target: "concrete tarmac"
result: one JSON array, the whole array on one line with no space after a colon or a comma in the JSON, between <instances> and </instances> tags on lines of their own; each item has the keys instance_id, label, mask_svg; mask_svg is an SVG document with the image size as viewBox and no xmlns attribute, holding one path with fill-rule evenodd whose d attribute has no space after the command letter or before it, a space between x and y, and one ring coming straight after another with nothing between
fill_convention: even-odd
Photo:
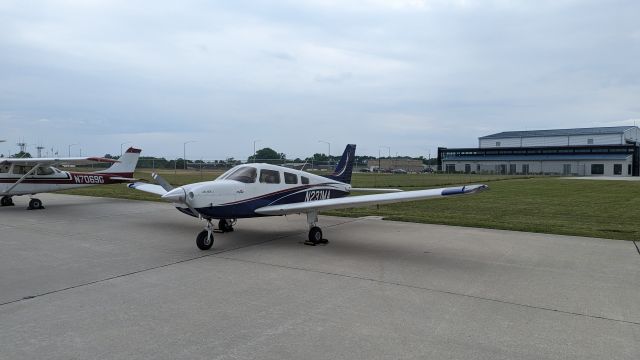
<instances>
[{"instance_id":1,"label":"concrete tarmac","mask_svg":"<svg viewBox=\"0 0 640 360\"><path fill-rule=\"evenodd\" d=\"M177 212L169 204L50 194L41 194L46 210L27 211L25 198L15 198L17 206L0 208L0 359L526 359L640 359L640 256L633 242L385 221L373 218L353 219L320 216L320 224L330 245L312 247L301 244L307 236L306 217L294 216L239 220L234 233L217 234L213 249L204 253L195 247L195 236L202 228L200 221Z\"/></svg>"}]
</instances>

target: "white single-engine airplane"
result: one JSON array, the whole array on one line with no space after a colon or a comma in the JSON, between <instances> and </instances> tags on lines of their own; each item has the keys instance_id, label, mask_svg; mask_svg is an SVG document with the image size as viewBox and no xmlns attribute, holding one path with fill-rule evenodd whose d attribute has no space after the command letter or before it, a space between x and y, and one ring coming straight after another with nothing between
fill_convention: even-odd
<instances>
[{"instance_id":1,"label":"white single-engine airplane","mask_svg":"<svg viewBox=\"0 0 640 360\"><path fill-rule=\"evenodd\" d=\"M152 175L159 185L138 182L127 185L131 188L160 195L165 200L172 202L177 209L186 214L206 220L208 226L196 237L196 244L200 250L209 250L214 243L212 220L219 219L218 228L221 232L233 231L233 226L238 218L246 218L305 213L309 227L308 241L304 244L313 245L326 242L318 225L318 212L323 210L358 207L475 193L487 188L487 185L469 185L465 186L404 192L396 189L378 189L352 188L350 184L356 145L350 144L346 148L333 174L324 177L306 172L269 164L245 164L236 166L223 174L213 181L194 183L174 188L157 174ZM390 193L356 196L348 196L351 191L381 191Z\"/></svg>"},{"instance_id":2,"label":"white single-engine airplane","mask_svg":"<svg viewBox=\"0 0 640 360\"><path fill-rule=\"evenodd\" d=\"M12 197L22 195L34 195L38 193L51 192L90 186L108 184L132 182L136 180L133 176L141 150L130 147L119 160L97 157L42 158L10 158L0 159L0 206L10 206L14 205ZM94 172L75 172L58 170L55 166L63 164L68 165L86 165L94 163L113 163L109 168ZM36 198L31 198L28 209L43 209L42 201Z\"/></svg>"}]
</instances>

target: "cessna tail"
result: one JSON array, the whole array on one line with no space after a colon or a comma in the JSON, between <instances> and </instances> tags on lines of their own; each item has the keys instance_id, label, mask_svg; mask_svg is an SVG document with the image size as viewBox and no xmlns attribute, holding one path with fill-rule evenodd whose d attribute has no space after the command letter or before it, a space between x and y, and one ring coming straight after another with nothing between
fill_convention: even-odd
<instances>
[{"instance_id":1,"label":"cessna tail","mask_svg":"<svg viewBox=\"0 0 640 360\"><path fill-rule=\"evenodd\" d=\"M103 173L122 176L122 177L133 178L133 176L141 151L140 149L130 148L117 160L119 161L115 163L108 168L104 170L97 171L96 173Z\"/></svg>"}]
</instances>

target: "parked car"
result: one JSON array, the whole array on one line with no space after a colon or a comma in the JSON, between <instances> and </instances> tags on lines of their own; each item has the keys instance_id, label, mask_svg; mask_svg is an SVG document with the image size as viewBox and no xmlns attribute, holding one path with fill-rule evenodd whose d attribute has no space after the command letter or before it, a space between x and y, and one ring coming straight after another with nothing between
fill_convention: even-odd
<instances>
[{"instance_id":1,"label":"parked car","mask_svg":"<svg viewBox=\"0 0 640 360\"><path fill-rule=\"evenodd\" d=\"M393 172L395 174L407 174L408 172L406 170L402 169L394 169Z\"/></svg>"}]
</instances>

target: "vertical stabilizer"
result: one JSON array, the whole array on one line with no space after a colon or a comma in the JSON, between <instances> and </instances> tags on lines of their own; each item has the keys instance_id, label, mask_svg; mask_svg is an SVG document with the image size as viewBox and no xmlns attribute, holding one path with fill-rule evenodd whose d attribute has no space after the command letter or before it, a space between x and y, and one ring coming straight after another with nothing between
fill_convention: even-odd
<instances>
[{"instance_id":1,"label":"vertical stabilizer","mask_svg":"<svg viewBox=\"0 0 640 360\"><path fill-rule=\"evenodd\" d=\"M326 176L328 178L339 181L345 183L350 183L351 181L353 166L355 160L355 156L356 144L348 144L345 149L343 154L338 164L335 169L333 174Z\"/></svg>"},{"instance_id":2,"label":"vertical stabilizer","mask_svg":"<svg viewBox=\"0 0 640 360\"><path fill-rule=\"evenodd\" d=\"M137 165L138 160L140 156L141 150L131 147L120 157L119 161L107 169L98 171L100 173L104 173L113 174L129 178L133 177L133 174Z\"/></svg>"}]
</instances>

